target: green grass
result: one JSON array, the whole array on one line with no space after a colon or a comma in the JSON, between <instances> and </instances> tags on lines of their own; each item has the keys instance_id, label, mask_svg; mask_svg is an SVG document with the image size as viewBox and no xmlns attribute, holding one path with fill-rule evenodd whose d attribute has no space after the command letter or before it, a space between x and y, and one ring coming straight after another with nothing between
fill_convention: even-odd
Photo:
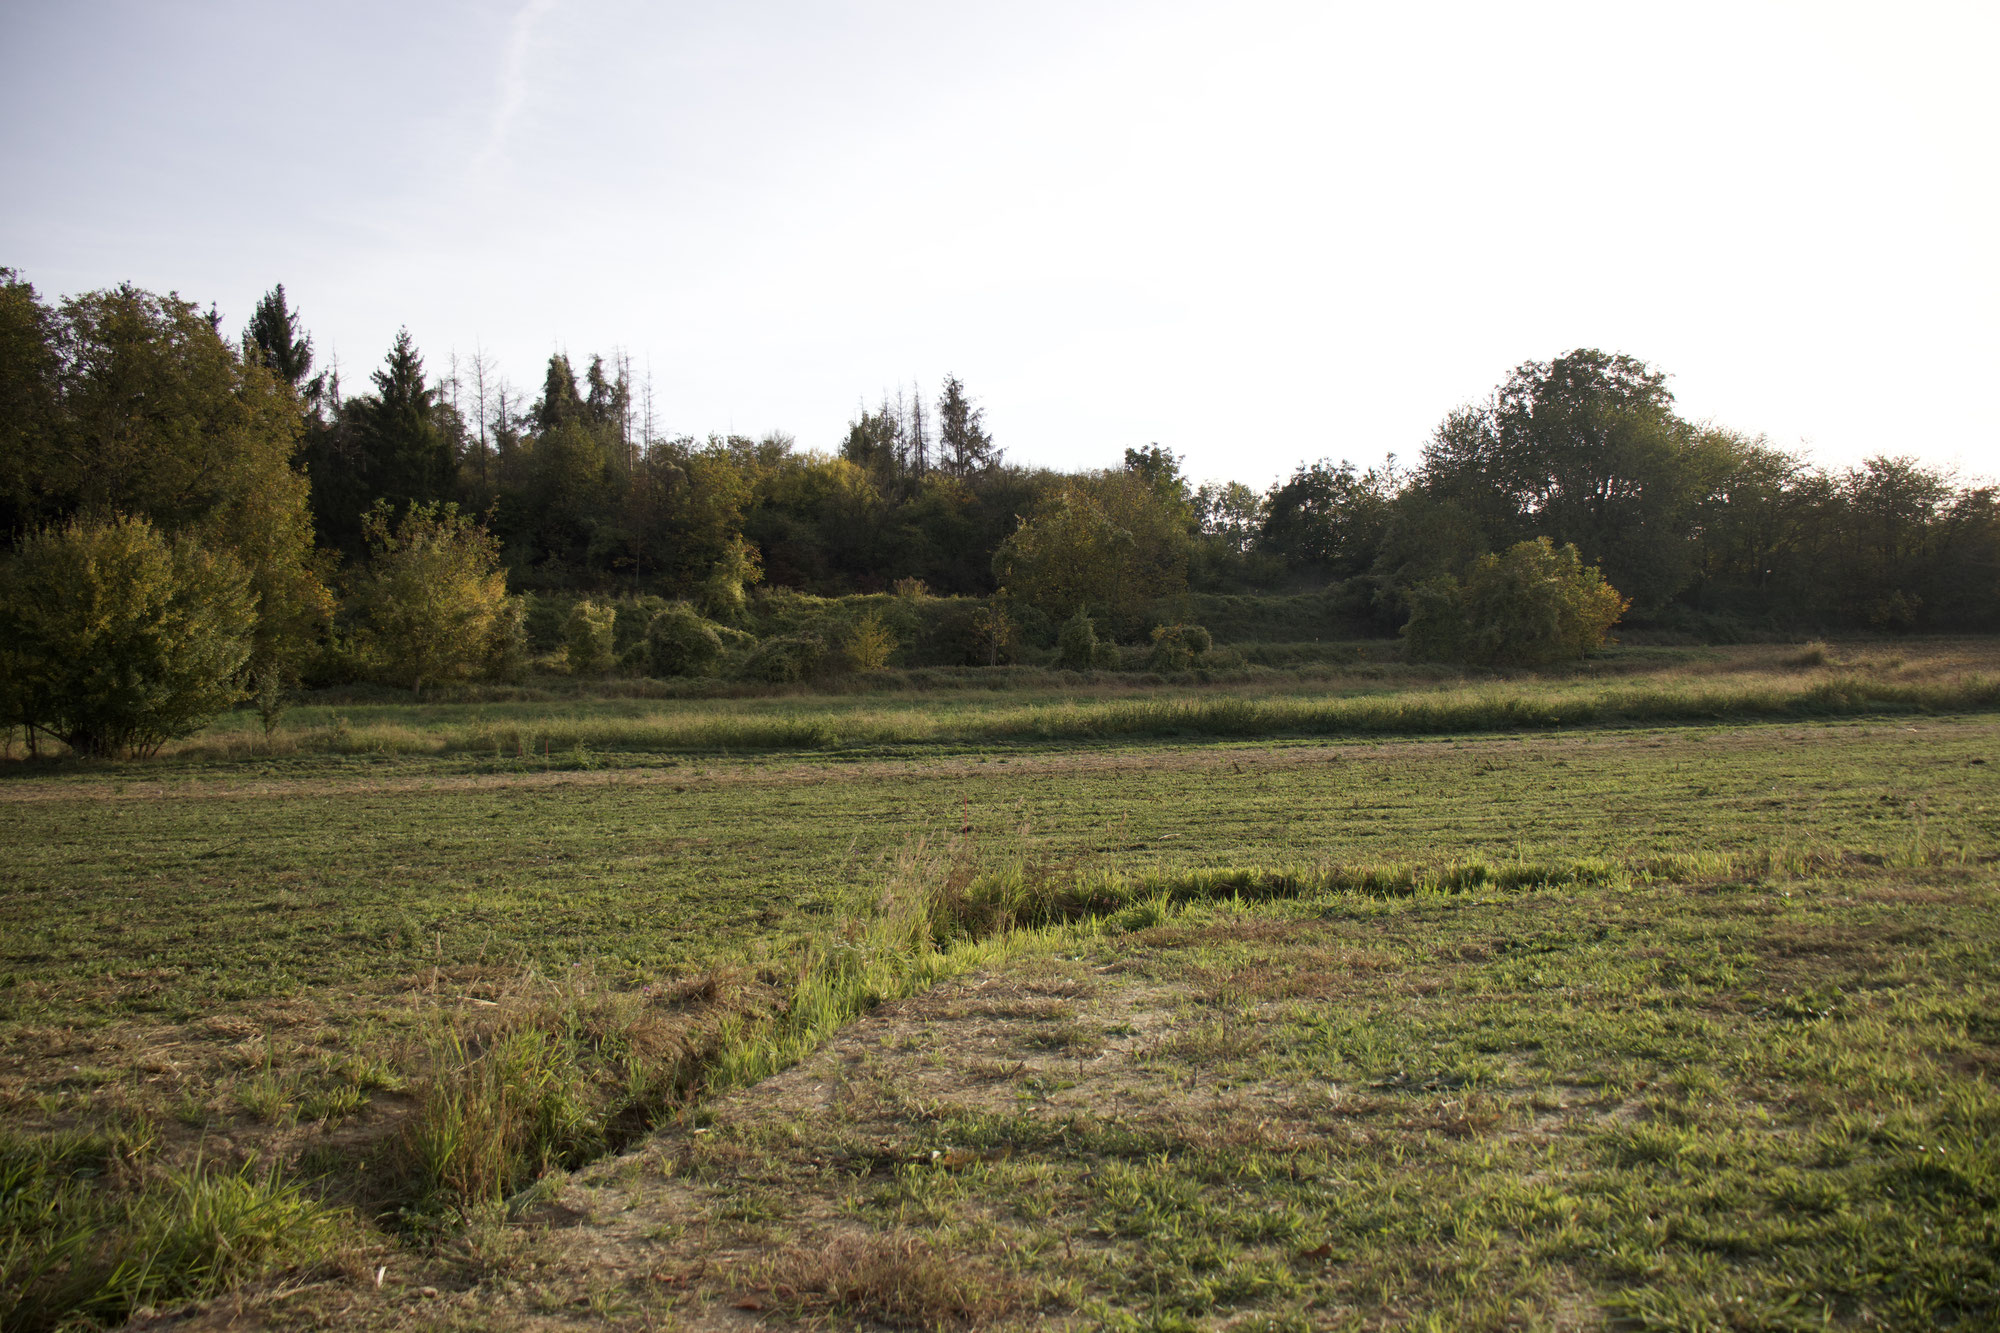
<instances>
[{"instance_id":1,"label":"green grass","mask_svg":"<svg viewBox=\"0 0 2000 1333\"><path fill-rule=\"evenodd\" d=\"M21 1022L132 1015L173 1023L288 997L341 1006L477 969L558 971L586 962L613 983L704 963L721 949L808 929L844 894L877 884L891 858L920 839L959 839L985 863L1103 863L1124 872L1209 866L1610 857L1821 846L1878 851L1925 839L1951 846L1991 847L2000 819L1985 759L1997 750L1994 722L1929 718L1921 723L1741 727L1419 742L1016 750L927 761L699 761L594 772L445 773L414 760L264 773L231 769L157 786L110 776L2 786L9 848L0 870L0 904L12 926L0 946L0 1018Z\"/></svg>"},{"instance_id":2,"label":"green grass","mask_svg":"<svg viewBox=\"0 0 2000 1333\"><path fill-rule=\"evenodd\" d=\"M1022 1326L1073 1316L1083 1328L1621 1327L1642 1329L1987 1328L2000 1312L2000 1100L1990 1076L2000 1064L2000 958L1990 921L2000 898L1991 869L1824 869L1662 883L1629 880L1507 892L1312 895L1280 904L1201 906L1158 925L1013 967L996 979L865 1024L786 1083L724 1103L699 1136L679 1133L569 1187L565 1204L603 1215L671 1213L683 1228L652 1264L704 1288L778 1303L827 1255L875 1252L916 1233ZM1033 997L1058 993L1069 1023L1105 1034L1093 1049L1049 1044ZM703 1256L745 1244L773 1259L703 1270ZM788 1199L782 1215L747 1217L730 1206L744 1196Z\"/></svg>"},{"instance_id":3,"label":"green grass","mask_svg":"<svg viewBox=\"0 0 2000 1333\"><path fill-rule=\"evenodd\" d=\"M156 1161L154 1133L141 1122L42 1136L0 1135L0 1328L9 1333L116 1325L142 1306L200 1299L272 1270L323 1259L343 1240L344 1218L307 1196L277 1169L249 1163L233 1168L200 1162L177 1166Z\"/></svg>"},{"instance_id":4,"label":"green grass","mask_svg":"<svg viewBox=\"0 0 2000 1333\"><path fill-rule=\"evenodd\" d=\"M380 691L296 707L271 741L251 713L233 713L196 737L172 744L150 771L294 756L436 756L487 767L555 762L576 767L628 764L634 756L754 751L928 750L1145 738L1406 735L1660 723L1980 711L2000 706L2000 660L1983 641L1939 640L1905 644L1896 652L1852 647L1803 655L1783 647L1692 650L1624 649L1577 666L1539 673L1459 672L1436 667L1351 660L1346 665L1162 677L972 668L954 674L857 678L742 698L741 688L700 682L560 681L567 694L538 687L480 687L463 701L418 704Z\"/></svg>"},{"instance_id":5,"label":"green grass","mask_svg":"<svg viewBox=\"0 0 2000 1333\"><path fill-rule=\"evenodd\" d=\"M828 696L776 701L696 701L668 708L623 701L552 712L544 707L467 706L416 713L404 708L346 710L322 719L303 709L285 746L293 752L359 754L446 754L505 761L582 755L590 751L695 752L741 750L822 750L890 746L967 746L1128 738L1407 735L1675 722L1982 711L2000 706L2000 675L1907 681L1839 671L1811 679L1640 684L1581 681L1479 684L1445 683L1416 688L1242 694L1223 690L1195 694L1035 699L1006 694L952 699ZM180 748L181 754L254 753L259 740L242 726Z\"/></svg>"},{"instance_id":6,"label":"green grass","mask_svg":"<svg viewBox=\"0 0 2000 1333\"><path fill-rule=\"evenodd\" d=\"M0 781L0 1114L22 1161L80 1161L64 1137L149 1125L148 1148L115 1170L36 1167L13 1198L72 1200L8 1222L11 1271L52 1291L105 1256L159 1252L160 1293L221 1291L280 1268L318 1262L345 1206L392 1248L388 1301L423 1274L451 1290L495 1255L552 1243L534 1228L547 1183L761 1094L881 1004L989 968L1070 969L1058 988L1019 1004L1015 1050L986 1057L927 1047L876 1128L826 1128L929 1146L824 1205L866 1227L822 1240L795 1212L765 1205L799 1184L735 1177L730 1226L760 1229L761 1263L716 1289L811 1318L1028 1322L1068 1310L1088 1325L1501 1323L1480 1272L1520 1308L1560 1322L1565 1300L1642 1326L1781 1326L1785 1295L1823 1280L1836 1255L1893 1268L1881 1245L1914 1243L1868 1200L1888 1187L1876 1145L1853 1173L1809 1177L1839 1219L1817 1230L1760 1202L1763 1178L1808 1170L1770 1126L1805 1105L1814 1136L1830 1114L1783 1057L1846 1061L1855 1124L1985 1125L1968 1085L1910 1073L1913 1043L1979 1065L1993 1040L1990 860L2000 851L2000 717L1982 699L1983 650L1776 667L1759 656L1664 661L1610 681L1586 675L1414 690L1408 680L1353 680L1345 697L1300 688L1106 689L1068 700L1002 693L697 701L667 720L796 717L897 742L789 753L694 753L575 744L544 759L452 748L479 728L551 726L551 711L631 742L655 724L656 699L435 705L356 717L349 731L404 728L412 744L251 753L201 741L165 763L17 765ZM1345 1181L1338 1196L1296 1195L1293 1147L1210 1145L1179 1114L1224 1087L1268 1120L1332 1081L1386 1117L1370 1140L1402 1165L1312 1158L1318 1178ZM1915 1327L1990 1307L1943 1300L1947 1282L1983 1280L1955 1256L1981 1235L1945 1204L1921 1214L1949 1246L1901 1305L1829 1284L1836 1317ZM165 1245L192 1181L291 1219L241 1266ZM1771 1220L1718 1247L1693 1242L1721 1223L1638 1178L1667 1160L1712 1164L1714 1139L1750 1164L1729 1203ZM1508 1240L1506 1220L1532 1204L1501 1186L1553 1170L1575 1204L1576 1254ZM1052 1108L1101 1061L1134 1097L1132 1149L1104 1146L1117 1118L1079 1107L1071 1130L1046 1138ZM1709 691L1739 702L1698 726L1614 726L1605 701ZM1479 731L1505 699L1599 711L1588 730ZM781 1106L701 1142L802 1134L821 1162L865 1163ZM1634 1080L1702 1079L1704 1120L1632 1112ZM1630 1272L1601 1259L1634 1218L1625 1193L1674 1222ZM1446 1097L1445 1073L1506 1104L1421 1122L1396 1097ZM1874 1013L1845 1043L1795 1053L1784 1025ZM546 1299L611 1312L652 1307L615 1281ZM1312 717L1401 718L1377 736L1312 737ZM1606 1123L1572 1117L1575 1087L1627 1087ZM89 1266L49 1218L88 1217L101 1244ZM927 1078L1006 1094L897 1100ZM1008 1199L1055 1225L978 1209ZM1470 1236L1485 1267L1452 1267ZM1740 701L1767 690L1781 722ZM1721 1291L1729 1308L1703 1308L1686 1293ZM1034 740L1020 717L1062 715Z\"/></svg>"}]
</instances>

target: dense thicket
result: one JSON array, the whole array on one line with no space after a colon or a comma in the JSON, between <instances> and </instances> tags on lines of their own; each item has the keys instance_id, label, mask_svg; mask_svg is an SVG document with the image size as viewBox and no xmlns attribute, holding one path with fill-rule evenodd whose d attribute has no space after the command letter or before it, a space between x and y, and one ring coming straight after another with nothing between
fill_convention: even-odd
<instances>
[{"instance_id":1,"label":"dense thicket","mask_svg":"<svg viewBox=\"0 0 2000 1333\"><path fill-rule=\"evenodd\" d=\"M131 514L243 565L257 614L247 677L283 684L345 643L390 679L448 679L473 665L392 660L388 588L408 582L402 517L425 515L434 558L465 565L481 625L518 622L526 612L500 597L497 572L514 591L677 605L677 620L637 651L645 626L621 631L621 662L689 665L713 656L707 635L763 625L762 599L786 589L823 596L902 593L895 607L925 607L922 623L882 622L904 657L934 649L950 660L998 660L1025 639L1051 651L1065 622L1132 642L1187 618L1190 594L1237 622L1294 614L1230 601L1238 594L1313 595L1347 624L1392 633L1408 619L1417 589L1490 580L1493 556L1542 537L1599 570L1640 622L1712 633L1760 629L1984 630L2000 622L2000 504L1994 491L1892 453L1834 472L1758 439L1681 418L1660 370L1592 348L1517 367L1488 399L1447 415L1410 469L1310 459L1265 492L1236 481L1192 487L1173 454L1156 446L1126 450L1121 467L1065 473L1010 464L964 383L880 399L825 450L802 449L786 436L672 436L658 429L653 395L620 357L550 357L533 395L514 390L487 357L428 359L404 330L360 395L343 395L338 373L315 368L311 336L279 286L233 344L192 303L123 287L48 304L10 271L0 271L0 520L11 544L78 515ZM884 651L835 636L826 660L878 660ZM796 642L765 664L774 675L795 670L813 652ZM336 622L329 584L352 593ZM952 600L1002 593L992 609Z\"/></svg>"}]
</instances>

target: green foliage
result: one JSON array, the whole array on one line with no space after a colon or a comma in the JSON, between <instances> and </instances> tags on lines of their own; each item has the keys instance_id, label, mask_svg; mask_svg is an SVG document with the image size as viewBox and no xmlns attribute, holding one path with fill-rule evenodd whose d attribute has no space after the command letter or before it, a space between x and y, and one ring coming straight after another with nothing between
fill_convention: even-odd
<instances>
[{"instance_id":1,"label":"green foliage","mask_svg":"<svg viewBox=\"0 0 2000 1333\"><path fill-rule=\"evenodd\" d=\"M244 334L243 345L246 361L254 356L299 393L307 392L307 378L313 363L312 339L302 331L299 314L289 308L282 282L258 301Z\"/></svg>"},{"instance_id":2,"label":"green foliage","mask_svg":"<svg viewBox=\"0 0 2000 1333\"><path fill-rule=\"evenodd\" d=\"M376 393L350 405L360 448L360 467L371 498L388 500L393 506L414 501L434 503L447 499L454 471L451 443L441 426L436 390L426 381L422 359L407 329L401 329L381 368L372 375Z\"/></svg>"},{"instance_id":3,"label":"green foliage","mask_svg":"<svg viewBox=\"0 0 2000 1333\"><path fill-rule=\"evenodd\" d=\"M1433 498L1455 502L1460 516L1472 516L1491 547L1537 535L1575 546L1648 607L1664 603L1695 577L1694 524L1700 502L1725 481L1726 456L1709 447L1702 434L1676 416L1664 374L1629 356L1585 348L1546 362L1522 363L1485 405L1452 414L1424 451L1420 484Z\"/></svg>"},{"instance_id":4,"label":"green foliage","mask_svg":"<svg viewBox=\"0 0 2000 1333\"><path fill-rule=\"evenodd\" d=\"M231 555L209 553L185 537L171 542L144 517L116 517L104 522L77 519L29 534L0 576L0 689L8 723L57 737L81 754L151 754L166 739L189 735L244 695L242 671L251 654L256 620L246 572Z\"/></svg>"},{"instance_id":5,"label":"green foliage","mask_svg":"<svg viewBox=\"0 0 2000 1333\"><path fill-rule=\"evenodd\" d=\"M1486 555L1477 560L1463 585L1445 576L1425 583L1412 592L1412 616L1404 631L1412 659L1490 666L1532 666L1581 657L1599 648L1628 604L1594 567L1585 567L1574 546L1557 547L1545 537L1516 544L1502 556Z\"/></svg>"},{"instance_id":6,"label":"green foliage","mask_svg":"<svg viewBox=\"0 0 2000 1333\"><path fill-rule=\"evenodd\" d=\"M300 408L290 383L218 337L208 319L189 302L125 287L71 298L52 311L39 304L31 286L0 277L0 433L0 523L15 532L80 514L121 513L146 517L170 537L187 536L211 552L229 552L247 571L256 614L252 659L256 671L282 689L293 683L333 612L315 555L306 481L291 465L301 428Z\"/></svg>"},{"instance_id":7,"label":"green foliage","mask_svg":"<svg viewBox=\"0 0 2000 1333\"><path fill-rule=\"evenodd\" d=\"M1149 669L1160 672L1175 672L1188 670L1213 647L1213 637L1207 629L1198 625L1162 624L1155 627L1151 634L1151 649L1148 660Z\"/></svg>"},{"instance_id":8,"label":"green foliage","mask_svg":"<svg viewBox=\"0 0 2000 1333\"><path fill-rule=\"evenodd\" d=\"M1057 645L1059 665L1069 670L1088 670L1097 664L1099 643L1093 622L1084 608L1079 607L1074 614L1060 626Z\"/></svg>"},{"instance_id":9,"label":"green foliage","mask_svg":"<svg viewBox=\"0 0 2000 1333\"><path fill-rule=\"evenodd\" d=\"M498 543L479 524L459 513L455 505L414 505L393 525L391 507L379 502L366 517L363 529L372 554L354 586L352 602L367 663L376 677L420 693L425 685L468 679L494 666L496 633L505 631L501 618L514 616L499 563Z\"/></svg>"},{"instance_id":10,"label":"green foliage","mask_svg":"<svg viewBox=\"0 0 2000 1333\"><path fill-rule=\"evenodd\" d=\"M602 675L610 670L616 658L614 647L616 612L613 606L583 599L573 606L565 623L565 642L566 658L571 674L582 676Z\"/></svg>"},{"instance_id":11,"label":"green foliage","mask_svg":"<svg viewBox=\"0 0 2000 1333\"><path fill-rule=\"evenodd\" d=\"M487 641L487 656L481 673L490 679L508 682L518 682L526 676L529 653L526 598L508 595L496 606Z\"/></svg>"},{"instance_id":12,"label":"green foliage","mask_svg":"<svg viewBox=\"0 0 2000 1333\"><path fill-rule=\"evenodd\" d=\"M588 1091L581 1081L579 1042L565 1024L516 1024L498 1033L475 1036L456 1029L446 1030L430 1054L431 1072L416 1090L418 1109L403 1131L402 1145L406 1168L414 1178L420 1205L440 1209L496 1201L519 1190L552 1166L576 1165L602 1148L604 1128L593 1114Z\"/></svg>"},{"instance_id":13,"label":"green foliage","mask_svg":"<svg viewBox=\"0 0 2000 1333\"><path fill-rule=\"evenodd\" d=\"M0 1137L0 1328L21 1331L116 1327L142 1307L203 1299L282 1266L325 1258L340 1235L341 1216L310 1198L277 1171L248 1163L232 1171L205 1165L165 1166L157 1161L154 1134L141 1125L104 1132Z\"/></svg>"},{"instance_id":14,"label":"green foliage","mask_svg":"<svg viewBox=\"0 0 2000 1333\"><path fill-rule=\"evenodd\" d=\"M972 619L975 659L978 664L995 665L1010 661L1019 641L1019 625L1002 599L996 598L977 608Z\"/></svg>"},{"instance_id":15,"label":"green foliage","mask_svg":"<svg viewBox=\"0 0 2000 1333\"><path fill-rule=\"evenodd\" d=\"M1145 476L1130 471L1065 481L1036 509L994 554L994 571L1007 592L1052 618L1067 619L1084 607L1093 607L1115 624L1136 623L1146 602L1185 589L1188 544L1187 515L1164 499Z\"/></svg>"},{"instance_id":16,"label":"green foliage","mask_svg":"<svg viewBox=\"0 0 2000 1333\"><path fill-rule=\"evenodd\" d=\"M677 602L660 611L647 626L644 640L645 664L649 675L665 678L703 675L713 670L723 654L724 646L715 626L706 621L689 604Z\"/></svg>"},{"instance_id":17,"label":"green foliage","mask_svg":"<svg viewBox=\"0 0 2000 1333\"><path fill-rule=\"evenodd\" d=\"M775 684L797 683L817 675L829 659L825 639L811 634L775 636L761 641L743 662L738 671L740 678L750 681Z\"/></svg>"},{"instance_id":18,"label":"green foliage","mask_svg":"<svg viewBox=\"0 0 2000 1333\"><path fill-rule=\"evenodd\" d=\"M888 627L880 613L871 611L858 618L849 629L843 644L843 652L848 668L863 675L885 670L899 645L896 636Z\"/></svg>"},{"instance_id":19,"label":"green foliage","mask_svg":"<svg viewBox=\"0 0 2000 1333\"><path fill-rule=\"evenodd\" d=\"M950 475L961 478L972 476L995 465L1000 457L983 425L983 411L972 406L956 376L947 376L937 405L939 432L940 467Z\"/></svg>"},{"instance_id":20,"label":"green foliage","mask_svg":"<svg viewBox=\"0 0 2000 1333\"><path fill-rule=\"evenodd\" d=\"M764 576L760 557L756 548L739 537L728 543L722 555L715 561L701 591L700 609L711 619L732 624L742 620L746 607L748 586L761 582Z\"/></svg>"},{"instance_id":21,"label":"green foliage","mask_svg":"<svg viewBox=\"0 0 2000 1333\"><path fill-rule=\"evenodd\" d=\"M1265 502L1257 546L1282 556L1288 564L1338 578L1361 573L1374 562L1386 529L1394 478L1374 470L1363 473L1346 460L1336 466L1323 460L1299 467L1291 478L1274 488Z\"/></svg>"}]
</instances>

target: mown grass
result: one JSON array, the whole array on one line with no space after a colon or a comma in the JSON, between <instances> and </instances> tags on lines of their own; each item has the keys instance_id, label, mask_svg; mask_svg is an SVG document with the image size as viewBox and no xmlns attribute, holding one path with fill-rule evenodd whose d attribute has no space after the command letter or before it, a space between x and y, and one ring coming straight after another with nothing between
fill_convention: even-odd
<instances>
[{"instance_id":1,"label":"mown grass","mask_svg":"<svg viewBox=\"0 0 2000 1333\"><path fill-rule=\"evenodd\" d=\"M1300 899L1373 906L1656 895L1667 881L1837 882L1842 875L1973 875L2000 843L1993 719L1977 715L1408 740L1182 745L1125 741L887 754L520 761L420 755L310 756L164 766L58 765L1 784L0 1114L29 1159L66 1162L63 1136L151 1125L144 1171L39 1174L23 1198L66 1188L111 1253L162 1253L177 1180L261 1182L284 1226L208 1278L198 1252L147 1271L190 1273L184 1287L129 1288L122 1305L205 1295L282 1266L316 1263L336 1233L423 1254L466 1225L530 1226L542 1184L794 1063L879 1004L1040 947L1089 948L1100 934L1132 941L1217 902L1275 912ZM834 1283L809 1255L782 1268L798 1314L841 1319L956 1302L975 1323L1101 1299L1107 1321L1139 1307L980 1249L979 1289L950 1281L953 1252L893 1231L854 1251L896 1296ZM1080 1014L1049 1013L1031 1044L1053 1061L1088 1062L1118 1044ZM1160 1058L1233 1059L1264 1041L1227 1016L1182 1031ZM11 1271L72 1272L46 1220L10 1223ZM399 1258L382 1300L408 1294L418 1268Z\"/></svg>"},{"instance_id":2,"label":"mown grass","mask_svg":"<svg viewBox=\"0 0 2000 1333\"><path fill-rule=\"evenodd\" d=\"M65 1066L97 1060L78 1022L198 1025L239 1008L282 1033L307 1035L327 1008L362 1013L411 988L452 998L529 969L553 977L581 963L614 988L705 965L720 949L812 930L844 895L874 888L899 850L925 838L962 837L989 863L1110 864L1122 872L1228 865L1575 858L1785 848L1885 849L1921 838L1978 848L2000 835L1991 777L1997 729L1990 721L1937 719L1911 724L1718 728L1359 745L1139 746L1000 752L934 760L778 762L702 760L597 772L448 773L413 759L289 775L241 768L193 782L143 783L112 772L0 786L6 812L0 898L11 928L0 942L0 1022L61 1025Z\"/></svg>"},{"instance_id":3,"label":"mown grass","mask_svg":"<svg viewBox=\"0 0 2000 1333\"><path fill-rule=\"evenodd\" d=\"M1706 874L1689 883L1547 871L1506 891L1315 892L1279 903L1200 903L1138 930L1033 961L865 1025L787 1081L719 1104L701 1134L675 1133L615 1169L589 1173L562 1195L568 1206L631 1219L618 1241L579 1246L541 1237L572 1289L633 1260L646 1233L650 1281L623 1284L632 1327L679 1302L750 1300L783 1309L827 1310L798 1276L923 1235L929 1259L963 1279L910 1324L951 1327L971 1300L991 1302L979 1326L1200 1329L1620 1327L1637 1329L1986 1328L2000 1315L2000 1040L1992 868L1843 865ZM830 1311L842 1327L881 1317L865 1289ZM1093 1041L1049 1042L1055 1015ZM741 1208L744 1198L786 1200L778 1211ZM718 1271L706 1256L749 1253Z\"/></svg>"}]
</instances>

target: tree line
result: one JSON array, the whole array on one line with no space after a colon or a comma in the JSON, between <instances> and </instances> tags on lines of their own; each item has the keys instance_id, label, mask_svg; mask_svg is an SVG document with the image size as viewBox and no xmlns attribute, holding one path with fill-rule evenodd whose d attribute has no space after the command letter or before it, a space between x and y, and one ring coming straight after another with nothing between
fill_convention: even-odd
<instances>
[{"instance_id":1,"label":"tree line","mask_svg":"<svg viewBox=\"0 0 2000 1333\"><path fill-rule=\"evenodd\" d=\"M685 600L723 623L751 584L829 596L917 588L942 596L994 598L1054 645L1057 625L1085 611L1113 636L1143 636L1150 608L1182 592L1328 592L1359 622L1389 634L1492 567L1491 559L1542 537L1596 571L1636 621L1718 635L1751 630L1975 630L2000 622L2000 496L1891 452L1836 471L1761 439L1681 417L1662 372L1630 357L1586 348L1517 367L1486 399L1447 414L1409 467L1311 460L1265 491L1235 481L1194 485L1176 455L1155 445L1125 449L1121 466L1069 472L1010 463L963 383L881 396L827 449L801 449L789 436L666 435L651 392L623 357L552 355L535 393L518 391L483 353L433 366L404 330L358 394L316 362L311 336L280 285L234 337L190 301L124 286L47 302L16 272L0 269L0 528L12 552L78 516L143 520L171 550L183 543L238 569L250 607L242 678L276 691L310 673L330 638L393 640L378 564L424 545L474 552L493 597L533 590Z\"/></svg>"}]
</instances>

